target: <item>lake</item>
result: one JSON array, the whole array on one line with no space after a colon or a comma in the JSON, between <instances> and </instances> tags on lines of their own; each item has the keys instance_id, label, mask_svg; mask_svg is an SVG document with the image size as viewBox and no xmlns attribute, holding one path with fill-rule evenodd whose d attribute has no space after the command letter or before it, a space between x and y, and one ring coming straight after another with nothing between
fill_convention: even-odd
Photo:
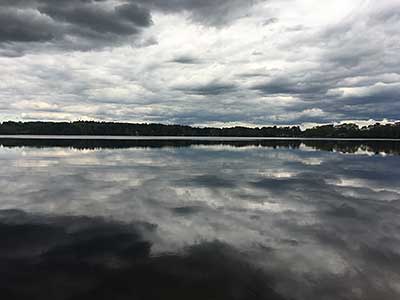
<instances>
[{"instance_id":1,"label":"lake","mask_svg":"<svg viewBox=\"0 0 400 300\"><path fill-rule=\"evenodd\" d=\"M87 139L73 137L53 138L1 137L0 143L0 289L3 299L279 299L368 299L392 300L400 298L400 141L347 140L222 139L158 138L127 139L99 137Z\"/></svg>"}]
</instances>

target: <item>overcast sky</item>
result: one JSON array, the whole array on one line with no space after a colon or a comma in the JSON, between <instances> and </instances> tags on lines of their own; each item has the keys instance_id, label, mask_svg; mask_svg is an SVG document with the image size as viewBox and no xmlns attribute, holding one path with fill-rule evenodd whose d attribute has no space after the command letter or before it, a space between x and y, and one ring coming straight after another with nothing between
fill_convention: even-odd
<instances>
[{"instance_id":1,"label":"overcast sky","mask_svg":"<svg viewBox=\"0 0 400 300\"><path fill-rule=\"evenodd\" d=\"M72 120L85 119L111 121L151 122L218 126L323 123L351 120L400 120L400 0L126 0L0 0L0 120Z\"/></svg>"}]
</instances>

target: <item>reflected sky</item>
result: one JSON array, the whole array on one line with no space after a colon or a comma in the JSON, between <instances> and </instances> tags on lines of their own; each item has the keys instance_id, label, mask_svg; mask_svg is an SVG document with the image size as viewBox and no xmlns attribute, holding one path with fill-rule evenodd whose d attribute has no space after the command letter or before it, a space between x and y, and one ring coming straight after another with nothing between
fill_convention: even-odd
<instances>
[{"instance_id":1,"label":"reflected sky","mask_svg":"<svg viewBox=\"0 0 400 300\"><path fill-rule=\"evenodd\" d=\"M191 249L200 245L218 242L241 253L247 262L266 272L274 283L274 288L282 297L294 299L396 299L400 293L400 157L388 151L372 151L367 147L359 147L350 154L337 151L329 145L318 149L315 145L301 143L298 147L249 145L192 145L181 147L128 147L81 149L72 147L50 146L33 147L4 145L0 150L0 220L2 224L21 222L28 225L31 221L57 223L54 218L96 218L120 224L148 224L140 227L140 236L151 245L148 256L158 257Z\"/></svg>"}]
</instances>

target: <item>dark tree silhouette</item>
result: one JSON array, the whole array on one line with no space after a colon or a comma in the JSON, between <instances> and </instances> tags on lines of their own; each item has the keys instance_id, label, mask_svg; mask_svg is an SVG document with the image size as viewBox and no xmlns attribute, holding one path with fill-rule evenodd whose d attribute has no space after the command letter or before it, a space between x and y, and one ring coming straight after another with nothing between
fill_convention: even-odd
<instances>
[{"instance_id":1,"label":"dark tree silhouette","mask_svg":"<svg viewBox=\"0 0 400 300\"><path fill-rule=\"evenodd\" d=\"M257 127L253 128L245 127L217 128L209 127L202 128L179 125L147 124L84 121L70 122L16 122L8 121L0 124L0 134L5 135L94 135L117 136L179 136L242 137L297 137L320 138L391 138L396 139L400 138L400 123L382 125L378 123L367 127L360 128L355 124L327 125L319 126L302 131L299 126L283 127Z\"/></svg>"}]
</instances>

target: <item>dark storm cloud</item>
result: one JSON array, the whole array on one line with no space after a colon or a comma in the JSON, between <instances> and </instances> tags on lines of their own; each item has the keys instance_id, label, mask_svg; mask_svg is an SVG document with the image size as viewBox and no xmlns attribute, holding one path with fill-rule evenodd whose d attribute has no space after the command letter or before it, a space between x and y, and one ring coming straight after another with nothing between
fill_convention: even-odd
<instances>
[{"instance_id":1,"label":"dark storm cloud","mask_svg":"<svg viewBox=\"0 0 400 300\"><path fill-rule=\"evenodd\" d=\"M207 96L208 95L220 95L232 92L236 90L237 86L233 84L229 83L214 82L210 82L212 83L195 85L190 86L178 87L176 89L184 92L188 94L197 95Z\"/></svg>"},{"instance_id":2,"label":"dark storm cloud","mask_svg":"<svg viewBox=\"0 0 400 300\"><path fill-rule=\"evenodd\" d=\"M180 55L182 56L178 56L171 60L170 62L181 64L200 64L201 62L198 58L188 55Z\"/></svg>"},{"instance_id":3,"label":"dark storm cloud","mask_svg":"<svg viewBox=\"0 0 400 300\"><path fill-rule=\"evenodd\" d=\"M255 4L263 0L173 0L169 1L159 0L133 0L139 2L140 2L153 8L168 12L180 12L185 11L190 13L193 20L197 22L206 23L204 24L219 26L246 15L249 8L250 8Z\"/></svg>"},{"instance_id":4,"label":"dark storm cloud","mask_svg":"<svg viewBox=\"0 0 400 300\"><path fill-rule=\"evenodd\" d=\"M135 37L144 29L152 25L151 11L155 10L170 13L188 12L196 22L221 24L237 16L233 13L251 5L253 1L156 1L128 0L124 1L92 0L57 1L41 0L13 1L7 0L1 2L0 23L0 47L3 48L0 54L8 56L17 56L33 49L44 49L38 46L43 42L52 42L47 44L63 50L88 50L110 45L114 46L125 42L128 37ZM31 43L36 42L36 47Z\"/></svg>"},{"instance_id":5,"label":"dark storm cloud","mask_svg":"<svg viewBox=\"0 0 400 300\"><path fill-rule=\"evenodd\" d=\"M39 9L39 11L57 21L64 22L88 29L100 34L105 33L110 33L120 35L131 35L138 32L138 27L147 27L151 25L151 19L149 11L132 4L117 6L110 10L94 4L87 5L83 5L50 6L48 5Z\"/></svg>"},{"instance_id":6,"label":"dark storm cloud","mask_svg":"<svg viewBox=\"0 0 400 300\"><path fill-rule=\"evenodd\" d=\"M134 23L139 26L147 27L151 25L151 18L149 12L145 9L133 3L129 4L123 4L119 6L116 7L116 11L118 15Z\"/></svg>"},{"instance_id":7,"label":"dark storm cloud","mask_svg":"<svg viewBox=\"0 0 400 300\"><path fill-rule=\"evenodd\" d=\"M259 84L254 86L253 89L257 90L268 95L281 94L287 94L314 95L326 92L329 88L329 85L320 81L316 81L311 78L309 79L306 77L297 81L295 79L291 79L287 77L278 77L264 83Z\"/></svg>"},{"instance_id":8,"label":"dark storm cloud","mask_svg":"<svg viewBox=\"0 0 400 300\"><path fill-rule=\"evenodd\" d=\"M3 2L0 17L0 46L10 52L21 53L32 50L32 47L40 48L41 42L52 42L47 46L52 46L61 50L67 50L72 49L83 50L121 43L126 38L136 36L142 29L152 26L151 14L148 9L134 3L124 3L116 4L106 0L102 1L81 1L77 0L71 1L49 1L39 0L33 1Z\"/></svg>"},{"instance_id":9,"label":"dark storm cloud","mask_svg":"<svg viewBox=\"0 0 400 300\"><path fill-rule=\"evenodd\" d=\"M0 8L0 42L31 42L38 41L42 42L51 40L57 36L60 32L58 29L53 27L56 24L49 18L47 18L33 10L14 10L10 8Z\"/></svg>"}]
</instances>

